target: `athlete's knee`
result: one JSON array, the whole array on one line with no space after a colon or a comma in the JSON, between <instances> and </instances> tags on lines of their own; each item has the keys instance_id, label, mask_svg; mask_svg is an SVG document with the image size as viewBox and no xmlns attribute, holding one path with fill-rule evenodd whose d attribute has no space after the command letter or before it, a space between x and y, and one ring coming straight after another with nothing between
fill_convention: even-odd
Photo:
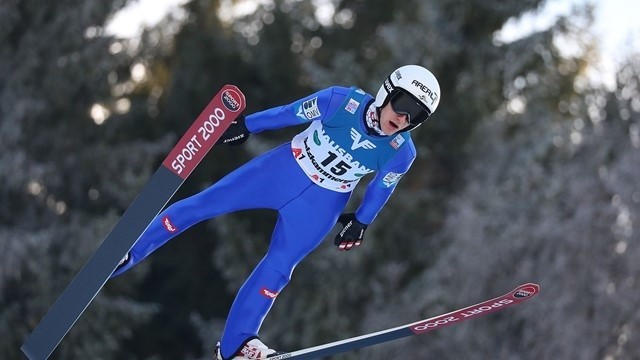
<instances>
[{"instance_id":1,"label":"athlete's knee","mask_svg":"<svg viewBox=\"0 0 640 360\"><path fill-rule=\"evenodd\" d=\"M270 267L277 272L288 282L291 278L292 273L299 261L296 259L292 258L290 254L288 254L284 251L269 251L266 256L265 259Z\"/></svg>"},{"instance_id":2,"label":"athlete's knee","mask_svg":"<svg viewBox=\"0 0 640 360\"><path fill-rule=\"evenodd\" d=\"M215 216L212 211L214 208L214 203L206 196L200 193L179 201L173 204L164 211L163 214L173 221L190 226L196 223Z\"/></svg>"}]
</instances>

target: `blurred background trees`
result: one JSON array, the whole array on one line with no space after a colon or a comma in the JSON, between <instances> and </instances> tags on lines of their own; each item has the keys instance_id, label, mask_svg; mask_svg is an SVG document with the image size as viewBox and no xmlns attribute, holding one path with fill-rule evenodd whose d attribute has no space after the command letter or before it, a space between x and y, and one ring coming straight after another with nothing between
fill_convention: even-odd
<instances>
[{"instance_id":1,"label":"blurred background trees","mask_svg":"<svg viewBox=\"0 0 640 360\"><path fill-rule=\"evenodd\" d=\"M335 358L343 359L432 358L451 359L640 359L637 278L640 273L637 226L640 213L640 55L632 52L618 69L615 89L595 85L588 78L599 53L589 33L592 11L585 6L546 29L505 44L495 37L508 20L540 8L545 1L361 1L264 1L246 16L228 16L231 7L243 1L187 1L180 16L171 16L135 38L119 39L105 32L105 25L128 1L72 0L47 4L32 0L8 0L0 9L0 299L0 354L7 359L19 359L22 342L110 230L178 138L221 85L234 82L246 93L249 112L289 102L329 85L357 85L374 95L385 76L396 67L410 62L428 66L439 78L443 93L440 107L429 122L413 133L420 156L370 230L362 249L339 254L328 240L300 266L263 325L262 336L269 345L290 350L391 327L447 311L504 292L527 280L542 284L542 294L525 306L425 336L402 340ZM208 359L236 290L267 248L275 214L256 210L226 216L195 226L123 277L110 281L51 357L57 359ZM178 200L207 186L258 153L289 139L300 127L257 135L241 148L215 147L174 198ZM356 208L364 190L362 185L347 208ZM568 41L576 51L563 51Z\"/></svg>"}]
</instances>

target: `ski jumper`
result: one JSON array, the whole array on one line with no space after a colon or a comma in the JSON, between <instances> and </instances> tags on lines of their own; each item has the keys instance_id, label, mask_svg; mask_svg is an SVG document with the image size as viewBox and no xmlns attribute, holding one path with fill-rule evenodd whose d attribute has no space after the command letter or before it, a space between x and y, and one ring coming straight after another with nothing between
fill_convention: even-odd
<instances>
[{"instance_id":1,"label":"ski jumper","mask_svg":"<svg viewBox=\"0 0 640 360\"><path fill-rule=\"evenodd\" d=\"M277 296L287 284L296 265L320 244L336 223L338 217L345 207L354 188L361 178L368 173L377 172L368 186L363 200L356 212L357 220L369 225L390 197L402 175L407 172L417 154L408 131L389 136L370 135L365 124L366 113L373 102L372 96L357 88L331 87L289 104L248 115L245 123L251 134L309 122L308 128L294 137L291 142L282 145L251 160L200 193L173 204L156 217L131 250L128 263L116 271L113 276L120 274L136 264L169 240L196 223L238 210L264 208L278 210L278 217L267 253L240 289L230 310L221 341L222 356L231 358L248 338L257 337L260 326Z\"/></svg>"}]
</instances>

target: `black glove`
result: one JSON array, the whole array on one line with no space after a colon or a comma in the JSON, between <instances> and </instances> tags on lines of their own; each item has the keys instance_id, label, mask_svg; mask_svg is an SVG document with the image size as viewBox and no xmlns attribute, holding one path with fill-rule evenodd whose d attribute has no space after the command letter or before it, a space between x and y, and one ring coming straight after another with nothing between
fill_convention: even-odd
<instances>
[{"instance_id":1,"label":"black glove","mask_svg":"<svg viewBox=\"0 0 640 360\"><path fill-rule=\"evenodd\" d=\"M354 213L349 213L345 214L341 214L337 221L342 224L344 228L335 236L334 245L338 246L341 251L345 250L347 251L358 246L362 243L365 230L366 230L368 225L360 222L356 217Z\"/></svg>"},{"instance_id":2,"label":"black glove","mask_svg":"<svg viewBox=\"0 0 640 360\"><path fill-rule=\"evenodd\" d=\"M235 146L240 145L246 141L249 137L250 133L245 124L245 116L241 113L231 124L216 143L217 144L226 144L231 146Z\"/></svg>"}]
</instances>

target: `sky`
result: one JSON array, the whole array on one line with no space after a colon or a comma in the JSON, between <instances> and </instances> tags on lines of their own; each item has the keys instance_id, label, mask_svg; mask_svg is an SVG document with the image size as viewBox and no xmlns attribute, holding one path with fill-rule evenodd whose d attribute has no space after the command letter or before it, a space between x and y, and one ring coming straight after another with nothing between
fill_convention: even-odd
<instances>
[{"instance_id":1,"label":"sky","mask_svg":"<svg viewBox=\"0 0 640 360\"><path fill-rule=\"evenodd\" d=\"M612 72L608 76L612 77L618 60L632 48L640 51L640 22L637 17L640 12L640 1L636 0L548 0L544 7L541 11L510 21L496 36L503 41L512 41L533 31L545 29L559 16L569 14L573 6L590 2L596 4L596 18L593 30L602 50L602 69L606 72ZM120 37L134 37L140 34L142 26L151 26L159 22L168 12L173 11L179 13L179 6L189 0L138 0L131 3L114 17L107 27L107 33ZM244 0L245 6L237 11L242 12L250 11L259 3L267 0ZM324 14L329 0L316 0L317 5L324 5ZM602 79L605 84L610 82L614 79Z\"/></svg>"}]
</instances>

